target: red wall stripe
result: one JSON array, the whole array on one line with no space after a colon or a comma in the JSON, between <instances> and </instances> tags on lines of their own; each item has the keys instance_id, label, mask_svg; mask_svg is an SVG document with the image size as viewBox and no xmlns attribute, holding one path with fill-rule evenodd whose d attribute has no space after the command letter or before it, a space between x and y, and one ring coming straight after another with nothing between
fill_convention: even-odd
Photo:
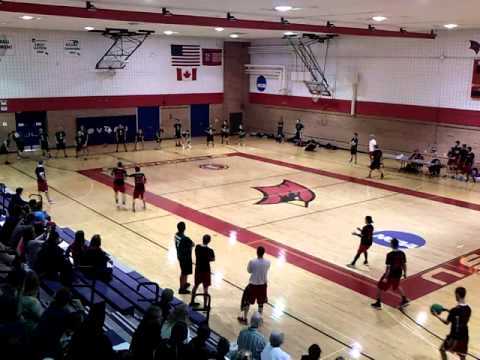
<instances>
[{"instance_id":1,"label":"red wall stripe","mask_svg":"<svg viewBox=\"0 0 480 360\"><path fill-rule=\"evenodd\" d=\"M449 108L411 105L362 101L357 101L356 108L356 113L360 115L373 116L430 122L480 127L480 111ZM319 110L342 113L350 113L350 100L328 99L320 99L317 103L313 102L311 98L307 97L277 95L254 93L250 93L249 99L251 104L256 104L314 110Z\"/></svg>"},{"instance_id":2,"label":"red wall stripe","mask_svg":"<svg viewBox=\"0 0 480 360\"><path fill-rule=\"evenodd\" d=\"M200 93L198 94L170 94L148 95L114 96L65 97L37 98L20 98L8 99L8 112L31 111L73 110L75 109L116 108L151 106L169 106L199 104L219 104L223 103L223 93Z\"/></svg>"},{"instance_id":3,"label":"red wall stripe","mask_svg":"<svg viewBox=\"0 0 480 360\"><path fill-rule=\"evenodd\" d=\"M99 8L95 11L89 11L84 7L77 7L29 3L4 1L0 6L0 11L37 14L110 20L129 21L151 23L172 24L245 29L253 29L308 32L317 33L328 33L364 36L434 39L436 35L428 33L406 32L383 30L377 30L371 31L366 28L334 27L330 28L324 25L314 25L294 23L286 24L281 24L280 22L251 20L240 20L230 21L225 18L220 18L200 16L182 15L178 15L164 16L160 13L121 10L103 9L98 5Z\"/></svg>"}]
</instances>

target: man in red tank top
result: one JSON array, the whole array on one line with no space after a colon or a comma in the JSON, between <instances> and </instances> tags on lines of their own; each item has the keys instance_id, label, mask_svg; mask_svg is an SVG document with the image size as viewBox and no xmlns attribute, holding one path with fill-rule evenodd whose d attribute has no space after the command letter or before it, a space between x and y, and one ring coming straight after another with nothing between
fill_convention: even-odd
<instances>
[{"instance_id":1,"label":"man in red tank top","mask_svg":"<svg viewBox=\"0 0 480 360\"><path fill-rule=\"evenodd\" d=\"M139 166L135 166L135 173L129 175L129 177L133 177L135 186L134 187L132 206L132 211L134 212L136 211L135 206L135 200L137 199L141 199L143 203L143 207L145 211L146 207L146 204L144 198L145 188L145 184L147 180L144 174L141 170Z\"/></svg>"},{"instance_id":2,"label":"man in red tank top","mask_svg":"<svg viewBox=\"0 0 480 360\"><path fill-rule=\"evenodd\" d=\"M113 186L115 197L115 202L118 209L120 206L118 196L119 191L122 195L122 205L124 206L126 205L125 184L125 179L127 175L127 173L124 167L123 166L122 162L118 162L117 167L113 168L111 174L113 177Z\"/></svg>"}]
</instances>

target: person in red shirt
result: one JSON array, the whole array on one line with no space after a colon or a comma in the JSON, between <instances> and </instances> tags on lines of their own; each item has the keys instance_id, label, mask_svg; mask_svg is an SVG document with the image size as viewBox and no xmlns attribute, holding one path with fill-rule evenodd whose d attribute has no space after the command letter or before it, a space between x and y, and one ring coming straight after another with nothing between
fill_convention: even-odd
<instances>
[{"instance_id":1,"label":"person in red shirt","mask_svg":"<svg viewBox=\"0 0 480 360\"><path fill-rule=\"evenodd\" d=\"M194 286L192 290L192 296L190 305L193 307L200 305L198 303L194 302L194 299L198 288L202 283L204 291L204 294L208 295L208 289L211 285L211 268L210 263L215 261L215 255L214 250L207 246L211 240L211 236L207 234L202 237L202 244L196 245L195 250L196 262L195 267ZM204 305L206 305L206 299L204 296Z\"/></svg>"},{"instance_id":2,"label":"person in red shirt","mask_svg":"<svg viewBox=\"0 0 480 360\"><path fill-rule=\"evenodd\" d=\"M143 203L143 207L144 211L146 208L146 204L144 199L145 187L147 180L143 172L141 172L141 168L137 165L135 168L135 173L134 173L128 176L134 178L134 188L132 206L132 211L134 212L136 211L135 206L135 200L137 199L141 199Z\"/></svg>"},{"instance_id":3,"label":"person in red shirt","mask_svg":"<svg viewBox=\"0 0 480 360\"><path fill-rule=\"evenodd\" d=\"M117 167L113 168L111 174L113 177L113 186L115 197L115 202L118 209L120 206L118 196L119 191L122 195L122 205L124 206L126 205L125 184L125 179L127 175L127 173L124 167L123 166L122 162L118 162Z\"/></svg>"},{"instance_id":4,"label":"person in red shirt","mask_svg":"<svg viewBox=\"0 0 480 360\"><path fill-rule=\"evenodd\" d=\"M378 283L377 296L377 301L370 305L374 308L379 310L382 308L381 303L381 297L382 293L391 289L398 292L401 296L401 301L400 308L407 306L409 302L402 287L400 285L401 277L407 278L407 269L406 264L407 262L405 253L399 249L399 243L398 239L394 238L390 242L392 251L387 254L386 259L386 271Z\"/></svg>"},{"instance_id":5,"label":"person in red shirt","mask_svg":"<svg viewBox=\"0 0 480 360\"><path fill-rule=\"evenodd\" d=\"M37 188L39 192L43 192L45 195L49 203L52 204L53 202L49 196L48 190L49 190L47 181L46 174L43 161L41 159L37 164L35 171L37 182Z\"/></svg>"},{"instance_id":6,"label":"person in red shirt","mask_svg":"<svg viewBox=\"0 0 480 360\"><path fill-rule=\"evenodd\" d=\"M354 269L356 262L359 258L362 253L364 254L364 265L368 265L368 250L371 246L373 242L373 235L374 229L373 225L373 220L371 216L366 216L365 221L366 225L362 229L358 228L359 233L355 232L351 234L357 236L361 238L359 249L358 247L357 253L351 263L346 266Z\"/></svg>"}]
</instances>

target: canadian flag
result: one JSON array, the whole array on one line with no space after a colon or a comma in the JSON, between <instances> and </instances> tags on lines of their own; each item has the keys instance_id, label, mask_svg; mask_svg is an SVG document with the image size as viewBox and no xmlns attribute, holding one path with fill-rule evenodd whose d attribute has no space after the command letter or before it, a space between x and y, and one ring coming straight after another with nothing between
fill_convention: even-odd
<instances>
[{"instance_id":1,"label":"canadian flag","mask_svg":"<svg viewBox=\"0 0 480 360\"><path fill-rule=\"evenodd\" d=\"M193 81L197 80L197 69L195 68L187 69L177 68L177 80L180 81Z\"/></svg>"}]
</instances>

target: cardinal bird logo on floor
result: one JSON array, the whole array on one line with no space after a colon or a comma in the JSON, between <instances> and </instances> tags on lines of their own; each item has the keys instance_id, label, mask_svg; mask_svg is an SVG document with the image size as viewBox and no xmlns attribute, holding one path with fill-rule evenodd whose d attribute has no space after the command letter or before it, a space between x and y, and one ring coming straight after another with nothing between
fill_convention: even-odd
<instances>
[{"instance_id":1,"label":"cardinal bird logo on floor","mask_svg":"<svg viewBox=\"0 0 480 360\"><path fill-rule=\"evenodd\" d=\"M283 180L281 184L272 186L254 187L253 188L259 191L263 194L263 198L255 204L260 205L266 205L284 203L302 202L305 207L308 207L310 202L314 200L316 196L314 192L308 188L302 185L289 180Z\"/></svg>"}]
</instances>

